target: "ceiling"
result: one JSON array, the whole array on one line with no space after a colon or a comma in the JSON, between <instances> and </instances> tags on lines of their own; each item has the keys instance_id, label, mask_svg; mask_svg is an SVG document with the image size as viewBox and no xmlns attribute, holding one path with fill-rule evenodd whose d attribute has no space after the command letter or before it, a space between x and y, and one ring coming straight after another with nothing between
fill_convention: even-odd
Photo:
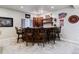
<instances>
[{"instance_id":1,"label":"ceiling","mask_svg":"<svg viewBox=\"0 0 79 59\"><path fill-rule=\"evenodd\" d=\"M39 14L46 13L58 10L65 8L71 7L71 5L0 5L1 8L7 8L12 10L16 10L24 13L28 13Z\"/></svg>"}]
</instances>

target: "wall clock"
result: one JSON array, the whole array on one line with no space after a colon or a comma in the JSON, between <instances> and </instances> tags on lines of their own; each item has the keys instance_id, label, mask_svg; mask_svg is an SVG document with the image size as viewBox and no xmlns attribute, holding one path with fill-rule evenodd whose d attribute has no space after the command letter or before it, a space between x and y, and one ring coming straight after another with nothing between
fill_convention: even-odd
<instances>
[{"instance_id":1,"label":"wall clock","mask_svg":"<svg viewBox=\"0 0 79 59\"><path fill-rule=\"evenodd\" d=\"M79 17L77 15L74 15L70 16L68 20L70 24L71 23L74 24L72 23L77 23L79 19Z\"/></svg>"}]
</instances>

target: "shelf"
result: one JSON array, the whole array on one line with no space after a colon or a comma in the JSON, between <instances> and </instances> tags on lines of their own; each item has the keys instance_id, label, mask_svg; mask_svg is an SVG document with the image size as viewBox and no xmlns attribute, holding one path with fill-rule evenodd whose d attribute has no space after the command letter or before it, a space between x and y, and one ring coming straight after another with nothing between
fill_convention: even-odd
<instances>
[{"instance_id":1,"label":"shelf","mask_svg":"<svg viewBox=\"0 0 79 59\"><path fill-rule=\"evenodd\" d=\"M43 24L50 24L48 23L53 24L53 22L52 22L43 22Z\"/></svg>"},{"instance_id":2,"label":"shelf","mask_svg":"<svg viewBox=\"0 0 79 59\"><path fill-rule=\"evenodd\" d=\"M45 20L53 20L52 16L51 18L42 19Z\"/></svg>"}]
</instances>

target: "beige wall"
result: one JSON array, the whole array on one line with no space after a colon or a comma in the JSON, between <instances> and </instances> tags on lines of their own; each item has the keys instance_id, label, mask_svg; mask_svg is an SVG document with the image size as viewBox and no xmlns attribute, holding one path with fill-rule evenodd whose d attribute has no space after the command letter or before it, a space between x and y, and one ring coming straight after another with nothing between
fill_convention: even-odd
<instances>
[{"instance_id":1,"label":"beige wall","mask_svg":"<svg viewBox=\"0 0 79 59\"><path fill-rule=\"evenodd\" d=\"M16 26L20 27L21 25L21 19L24 18L24 13L23 13L16 11L8 9L0 8L0 17L12 17L13 19L13 27L0 27L0 41L2 39L13 38L11 37L16 37L15 26Z\"/></svg>"},{"instance_id":2,"label":"beige wall","mask_svg":"<svg viewBox=\"0 0 79 59\"><path fill-rule=\"evenodd\" d=\"M79 44L79 20L78 22L73 24L71 22L70 24L68 20L71 15L75 15L79 16L79 9L71 8L64 8L66 9L62 9L55 12L53 12L53 15L57 18L58 18L58 14L62 12L68 13L67 14L67 15L64 19L64 25L62 29L62 35L64 40L72 42L77 43Z\"/></svg>"}]
</instances>

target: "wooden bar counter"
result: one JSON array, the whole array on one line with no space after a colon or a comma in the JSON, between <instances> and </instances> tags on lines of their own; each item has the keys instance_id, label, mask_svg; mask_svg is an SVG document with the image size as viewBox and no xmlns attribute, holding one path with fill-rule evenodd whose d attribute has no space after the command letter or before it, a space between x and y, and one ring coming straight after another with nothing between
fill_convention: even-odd
<instances>
[{"instance_id":1,"label":"wooden bar counter","mask_svg":"<svg viewBox=\"0 0 79 59\"><path fill-rule=\"evenodd\" d=\"M23 40L27 42L25 43L32 43L32 44L36 43L40 44L38 43L43 43L43 44L52 40L53 40L55 44L56 35L59 30L59 34L60 33L59 29L56 27L51 27L47 28L41 27L34 27L32 28L23 28Z\"/></svg>"}]
</instances>

